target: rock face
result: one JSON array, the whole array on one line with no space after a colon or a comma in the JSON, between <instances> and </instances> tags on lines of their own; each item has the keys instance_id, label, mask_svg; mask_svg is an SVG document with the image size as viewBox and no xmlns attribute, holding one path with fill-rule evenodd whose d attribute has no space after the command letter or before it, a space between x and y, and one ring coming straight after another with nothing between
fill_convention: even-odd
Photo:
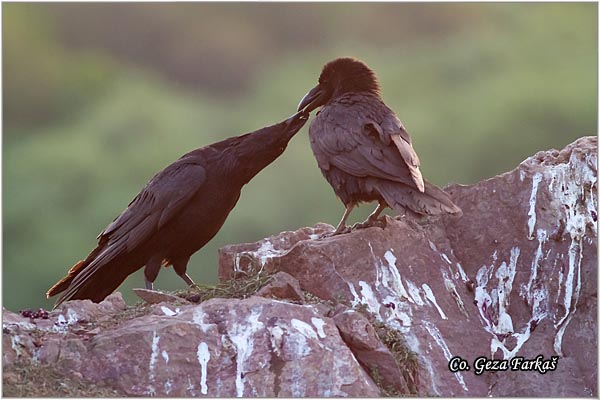
<instances>
[{"instance_id":1,"label":"rock face","mask_svg":"<svg viewBox=\"0 0 600 400\"><path fill-rule=\"evenodd\" d=\"M46 322L33 321L8 313L9 317L4 323L4 365L10 365L17 358L26 356L38 363L54 365L65 373L75 373L88 382L101 382L128 396L169 396L180 397L199 396L222 397L323 397L336 396L369 397L378 396L380 391L343 341L332 319L322 316L314 306L297 305L255 296L244 300L232 299L212 299L201 304L176 307L167 303L153 305L150 314L129 320L114 327L91 330L86 326L89 317L97 315L100 308L117 310L111 305L122 303L121 295L113 295L100 304L84 301L72 301L50 314ZM35 329L43 331L43 337L36 339L32 333ZM104 314L105 320L116 316L110 312Z\"/></svg>"},{"instance_id":2,"label":"rock face","mask_svg":"<svg viewBox=\"0 0 600 400\"><path fill-rule=\"evenodd\" d=\"M231 277L235 271L256 264L268 271L284 271L296 277L303 289L327 300L345 300L365 307L381 321L403 333L411 349L419 355L419 394L452 396L597 396L597 138L585 137L559 151L541 152L523 162L515 170L471 186L454 185L446 189L465 214L461 218L447 217L427 222L387 218L386 229L374 227L330 238L313 238L331 228L321 225L310 231L287 232L254 244L227 246L220 251L220 278ZM502 371L475 374L475 358L506 360L519 356L534 360L540 353L546 360L559 355L556 370L547 373ZM457 355L470 364L470 371L449 372L448 362Z\"/></svg>"},{"instance_id":3,"label":"rock face","mask_svg":"<svg viewBox=\"0 0 600 400\"><path fill-rule=\"evenodd\" d=\"M21 362L48 366L70 378L105 386L124 396L207 396L314 397L347 396L374 397L384 393L453 396L597 396L597 138L585 137L559 151L540 152L509 172L471 186L454 185L446 189L465 214L461 218L447 217L425 220L386 218L386 226L363 229L334 237L323 237L334 229L326 223L274 236L257 243L227 246L220 251L219 275L224 281L252 269L276 274L256 295L243 299L212 299L199 304L144 292L151 303L132 312L117 292L98 305L88 301L70 301L51 313L29 313L26 317L4 310L3 327L4 383L17 379L14 370ZM535 359L539 355L557 368L544 372L503 370L502 360ZM477 357L484 357L500 370L477 373ZM470 368L451 372L448 363L460 356ZM408 368L403 356L415 358L415 370Z\"/></svg>"}]
</instances>

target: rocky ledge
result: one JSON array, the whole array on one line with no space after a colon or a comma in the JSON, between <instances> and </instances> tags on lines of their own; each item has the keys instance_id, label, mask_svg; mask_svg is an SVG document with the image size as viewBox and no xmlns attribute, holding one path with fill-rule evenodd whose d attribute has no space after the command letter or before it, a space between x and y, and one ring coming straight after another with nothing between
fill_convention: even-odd
<instances>
[{"instance_id":1,"label":"rocky ledge","mask_svg":"<svg viewBox=\"0 0 600 400\"><path fill-rule=\"evenodd\" d=\"M461 218L449 217L422 220L385 218L385 228L373 227L329 238L332 227L324 224L280 234L255 243L228 246L220 250L219 276L223 282L244 282L254 276L268 277L241 298L213 298L204 302L202 296L187 294L186 298L139 293L151 303L129 308L117 292L98 305L88 301L71 301L51 312L16 314L3 310L3 372L5 395L23 395L23 388L40 395L23 381L27 370L38 377L50 367L50 378L68 385L84 385L80 392L59 387L52 394L92 395L309 397L402 395L467 396L597 396L597 138L585 136L563 149L540 152L524 161L514 170L471 186L453 185L445 189L465 213Z\"/></svg>"}]
</instances>

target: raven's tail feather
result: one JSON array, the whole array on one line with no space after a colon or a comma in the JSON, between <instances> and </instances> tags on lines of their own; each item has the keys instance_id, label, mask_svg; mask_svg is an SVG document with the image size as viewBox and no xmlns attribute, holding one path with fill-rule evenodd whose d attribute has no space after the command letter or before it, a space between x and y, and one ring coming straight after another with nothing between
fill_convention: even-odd
<instances>
[{"instance_id":1,"label":"raven's tail feather","mask_svg":"<svg viewBox=\"0 0 600 400\"><path fill-rule=\"evenodd\" d=\"M48 298L56 295L62 293L55 303L54 308L66 301L78 299L88 299L97 303L100 302L115 290L125 280L128 275L137 269L131 269L131 264L123 264L123 260L118 257L103 262L97 258L103 247L99 246L91 252L86 259L78 262L69 270L68 274L48 290L46 294Z\"/></svg>"},{"instance_id":2,"label":"raven's tail feather","mask_svg":"<svg viewBox=\"0 0 600 400\"><path fill-rule=\"evenodd\" d=\"M462 210L456 205L452 201L448 195L441 189L430 183L425 180L425 191L422 193L416 188L396 182L380 180L374 185L389 206L396 211L401 213L406 208L416 213L424 215L437 215L446 213L458 216L462 216Z\"/></svg>"},{"instance_id":3,"label":"raven's tail feather","mask_svg":"<svg viewBox=\"0 0 600 400\"><path fill-rule=\"evenodd\" d=\"M49 289L46 294L47 298L51 297L66 290L69 286L74 278L81 270L85 265L85 260L82 260L77 263L69 270L67 275Z\"/></svg>"}]
</instances>

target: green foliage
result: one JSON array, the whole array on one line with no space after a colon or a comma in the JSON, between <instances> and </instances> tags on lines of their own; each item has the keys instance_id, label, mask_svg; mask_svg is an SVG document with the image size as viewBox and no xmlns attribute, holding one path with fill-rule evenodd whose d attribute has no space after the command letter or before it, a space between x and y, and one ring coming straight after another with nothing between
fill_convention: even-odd
<instances>
[{"instance_id":1,"label":"green foliage","mask_svg":"<svg viewBox=\"0 0 600 400\"><path fill-rule=\"evenodd\" d=\"M144 7L106 4L99 6L9 4L4 7L4 235L4 306L14 309L52 305L43 298L46 290L94 247L96 235L123 210L154 173L192 149L280 121L293 113L301 96L314 85L323 63L339 55L360 57L378 72L387 104L397 112L412 136L426 178L441 186L449 182L472 183L510 169L536 151L562 147L578 137L597 134L596 4L411 4L311 4L273 7L226 5L170 5L168 14L155 13L167 6ZM218 235L191 259L188 272L197 283L216 282L217 248L230 243L247 242L321 221L336 224L344 210L317 168L308 143L306 126L291 142L285 154L257 176L243 191L241 199ZM156 286L170 291L184 285L170 269L160 273ZM195 70L204 77L240 79L243 84L209 86L204 78L192 84ZM134 298L129 289L143 285L139 271L120 287L128 301ZM353 222L364 218L374 206L368 205L352 215ZM168 65L189 68L188 75L174 74ZM93 7L103 11L90 20ZM231 40L235 28L244 33ZM156 38L149 44L142 40Z\"/></svg>"},{"instance_id":2,"label":"green foliage","mask_svg":"<svg viewBox=\"0 0 600 400\"><path fill-rule=\"evenodd\" d=\"M53 25L35 4L13 4L4 4L3 11L3 73L4 133L12 136L22 129L30 129L46 123L55 123L61 119L70 118L104 91L109 80L109 75L113 70L110 61L97 54L81 52L70 52L54 39Z\"/></svg>"}]
</instances>

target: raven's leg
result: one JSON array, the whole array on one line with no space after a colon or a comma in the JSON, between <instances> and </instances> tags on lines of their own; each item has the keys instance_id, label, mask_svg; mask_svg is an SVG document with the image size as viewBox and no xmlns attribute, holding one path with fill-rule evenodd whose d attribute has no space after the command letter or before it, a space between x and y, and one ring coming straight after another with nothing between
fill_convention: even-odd
<instances>
[{"instance_id":1,"label":"raven's leg","mask_svg":"<svg viewBox=\"0 0 600 400\"><path fill-rule=\"evenodd\" d=\"M153 283L156 279L160 270L162 262L162 258L154 257L149 260L146 264L144 271L146 289L153 290Z\"/></svg>"},{"instance_id":2,"label":"raven's leg","mask_svg":"<svg viewBox=\"0 0 600 400\"><path fill-rule=\"evenodd\" d=\"M380 202L375 210L369 215L367 219L364 223L372 223L376 221L381 213L387 206L388 205L384 202Z\"/></svg>"},{"instance_id":3,"label":"raven's leg","mask_svg":"<svg viewBox=\"0 0 600 400\"><path fill-rule=\"evenodd\" d=\"M186 272L187 270L187 265L189 261L189 257L186 258L178 260L173 260L172 263L174 269L177 274L185 281L188 286L195 286L195 283L193 281Z\"/></svg>"},{"instance_id":4,"label":"raven's leg","mask_svg":"<svg viewBox=\"0 0 600 400\"><path fill-rule=\"evenodd\" d=\"M345 232L347 228L346 223L346 221L354 207L354 205L346 205L346 209L341 220L338 225L336 229L333 233L332 235L337 235Z\"/></svg>"},{"instance_id":5,"label":"raven's leg","mask_svg":"<svg viewBox=\"0 0 600 400\"><path fill-rule=\"evenodd\" d=\"M379 216L384 209L388 206L384 201L378 203L378 205L374 211L370 214L366 220L361 223L356 223L358 224L353 225L352 229L360 229L369 227L377 225L382 222L378 220Z\"/></svg>"}]
</instances>

